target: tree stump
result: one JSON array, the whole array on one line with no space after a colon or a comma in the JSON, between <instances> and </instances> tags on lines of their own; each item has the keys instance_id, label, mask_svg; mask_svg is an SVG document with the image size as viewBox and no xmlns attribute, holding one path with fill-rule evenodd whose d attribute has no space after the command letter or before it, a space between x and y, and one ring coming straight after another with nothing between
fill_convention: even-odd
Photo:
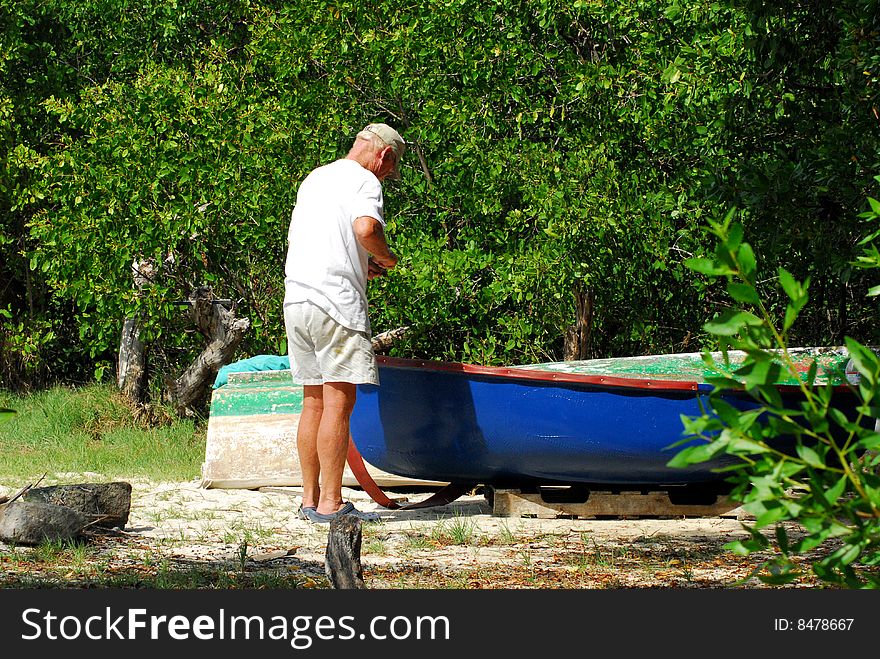
<instances>
[{"instance_id":1,"label":"tree stump","mask_svg":"<svg viewBox=\"0 0 880 659\"><path fill-rule=\"evenodd\" d=\"M57 505L30 501L14 500L0 506L0 540L9 544L35 546L45 542L72 540L80 536L89 522L86 516L73 509Z\"/></svg>"},{"instance_id":2,"label":"tree stump","mask_svg":"<svg viewBox=\"0 0 880 659\"><path fill-rule=\"evenodd\" d=\"M360 558L362 535L362 524L360 519L351 515L339 515L331 521L329 530L325 564L325 572L333 588L338 589L365 589L361 562Z\"/></svg>"},{"instance_id":3,"label":"tree stump","mask_svg":"<svg viewBox=\"0 0 880 659\"><path fill-rule=\"evenodd\" d=\"M126 482L113 482L111 483L93 483L62 485L30 489L21 497L26 501L64 506L80 513L93 525L105 528L124 527L128 520L130 512L132 485Z\"/></svg>"}]
</instances>

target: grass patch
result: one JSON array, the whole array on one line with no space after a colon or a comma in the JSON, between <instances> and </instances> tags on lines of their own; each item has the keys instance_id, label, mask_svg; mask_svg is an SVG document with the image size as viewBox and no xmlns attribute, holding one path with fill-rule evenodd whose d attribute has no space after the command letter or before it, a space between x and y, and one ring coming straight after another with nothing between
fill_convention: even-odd
<instances>
[{"instance_id":1,"label":"grass patch","mask_svg":"<svg viewBox=\"0 0 880 659\"><path fill-rule=\"evenodd\" d=\"M405 538L404 549L411 551L427 551L436 547L436 543L423 534L417 532L412 534L406 534Z\"/></svg>"},{"instance_id":2,"label":"grass patch","mask_svg":"<svg viewBox=\"0 0 880 659\"><path fill-rule=\"evenodd\" d=\"M250 547L243 541L236 549L234 562L220 561L178 561L161 558L154 560L150 558L124 560L116 563L101 558L101 546L79 541L49 542L33 547L0 547L0 588L94 588L197 589L253 589L257 588L278 589L327 588L326 579L294 565L273 568L256 565L249 561Z\"/></svg>"},{"instance_id":3,"label":"grass patch","mask_svg":"<svg viewBox=\"0 0 880 659\"><path fill-rule=\"evenodd\" d=\"M380 538L371 538L366 540L363 546L363 554L384 555L388 554L388 548L386 542Z\"/></svg>"},{"instance_id":4,"label":"grass patch","mask_svg":"<svg viewBox=\"0 0 880 659\"><path fill-rule=\"evenodd\" d=\"M37 481L45 472L47 484L58 480L57 474L93 472L105 479L138 477L168 481L191 480L199 476L205 448L206 424L187 420L173 420L160 425L148 426L138 421L132 409L111 384L96 384L78 388L62 387L21 395L0 391L0 408L12 408L18 412L0 425L0 453L3 457L4 468L0 478L0 485L14 488Z\"/></svg>"},{"instance_id":5,"label":"grass patch","mask_svg":"<svg viewBox=\"0 0 880 659\"><path fill-rule=\"evenodd\" d=\"M475 522L471 519L456 514L451 520L441 520L436 526L431 529L429 537L432 542L439 546L450 545L470 545L474 539L476 528Z\"/></svg>"},{"instance_id":6,"label":"grass patch","mask_svg":"<svg viewBox=\"0 0 880 659\"><path fill-rule=\"evenodd\" d=\"M515 532L510 529L506 521L502 521L499 528L498 541L504 545L512 545L517 543L518 539Z\"/></svg>"}]
</instances>

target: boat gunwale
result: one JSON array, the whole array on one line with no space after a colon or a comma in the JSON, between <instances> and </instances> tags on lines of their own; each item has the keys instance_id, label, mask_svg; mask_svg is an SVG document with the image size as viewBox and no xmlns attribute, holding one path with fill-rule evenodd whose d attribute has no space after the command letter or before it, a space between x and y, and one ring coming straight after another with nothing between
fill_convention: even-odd
<instances>
[{"instance_id":1,"label":"boat gunwale","mask_svg":"<svg viewBox=\"0 0 880 659\"><path fill-rule=\"evenodd\" d=\"M528 368L485 366L464 363L395 357L376 355L377 362L381 366L404 369L422 369L450 373L458 373L502 379L578 384L625 389L676 391L699 391L708 392L714 389L714 385L694 380L675 380L580 374L546 371ZM800 385L780 383L775 386L781 392L793 392L802 390ZM850 386L845 384L833 385L834 391L850 391ZM743 387L735 391L746 391Z\"/></svg>"},{"instance_id":2,"label":"boat gunwale","mask_svg":"<svg viewBox=\"0 0 880 659\"><path fill-rule=\"evenodd\" d=\"M505 379L597 385L607 387L618 387L659 390L696 391L700 389L700 383L692 380L663 380L579 374L544 371L512 367L483 366L458 362L449 362L381 356L377 356L378 365L406 369L421 369L452 373L460 373Z\"/></svg>"}]
</instances>

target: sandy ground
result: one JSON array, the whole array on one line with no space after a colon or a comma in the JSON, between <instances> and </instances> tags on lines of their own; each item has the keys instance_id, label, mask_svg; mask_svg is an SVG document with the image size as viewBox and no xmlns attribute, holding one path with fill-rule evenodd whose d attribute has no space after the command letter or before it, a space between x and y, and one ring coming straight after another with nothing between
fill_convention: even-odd
<instances>
[{"instance_id":1,"label":"sandy ground","mask_svg":"<svg viewBox=\"0 0 880 659\"><path fill-rule=\"evenodd\" d=\"M361 557L367 587L519 587L694 586L722 587L748 574L757 561L746 562L722 549L723 544L746 535L735 511L723 517L663 519L546 519L494 516L483 494L468 495L446 506L412 510L388 510L377 505L363 491L345 488L344 495L361 509L380 512L380 524L364 524ZM328 527L297 519L296 510L300 502L300 488L263 488L259 490L202 489L197 482L156 484L134 483L132 510L127 531L169 558L235 562L241 559L243 543L247 545L248 560L269 564L295 563L313 578L322 579ZM425 499L431 492L388 493L401 502Z\"/></svg>"},{"instance_id":2,"label":"sandy ground","mask_svg":"<svg viewBox=\"0 0 880 659\"><path fill-rule=\"evenodd\" d=\"M465 496L446 506L412 510L389 510L379 507L362 490L345 488L344 495L361 509L380 512L382 522L363 525L361 560L367 588L582 588L657 587L725 588L746 577L761 561L761 556L738 557L722 547L728 542L747 536L735 511L719 517L658 519L547 519L495 516L482 493ZM299 488L203 489L197 481L165 483L130 481L133 487L131 514L127 525L106 548L104 560L131 563L219 567L297 573L308 587L329 587L323 568L329 527L297 519L296 511L301 499ZM416 501L431 495L431 491L399 493L388 492L394 499ZM738 587L762 587L755 578Z\"/></svg>"}]
</instances>

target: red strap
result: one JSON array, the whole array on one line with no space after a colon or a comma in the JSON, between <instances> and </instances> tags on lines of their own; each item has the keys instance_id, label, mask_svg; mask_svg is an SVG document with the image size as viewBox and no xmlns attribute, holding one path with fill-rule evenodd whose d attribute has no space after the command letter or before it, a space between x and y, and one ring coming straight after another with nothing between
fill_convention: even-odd
<instances>
[{"instance_id":1,"label":"red strap","mask_svg":"<svg viewBox=\"0 0 880 659\"><path fill-rule=\"evenodd\" d=\"M403 510L423 508L444 505L452 502L473 489L477 485L473 483L450 483L443 487L428 498L419 502L401 505L389 498L379 487L369 473L363 459L351 438L348 447L347 460L349 467L360 485L376 503L386 508Z\"/></svg>"}]
</instances>

